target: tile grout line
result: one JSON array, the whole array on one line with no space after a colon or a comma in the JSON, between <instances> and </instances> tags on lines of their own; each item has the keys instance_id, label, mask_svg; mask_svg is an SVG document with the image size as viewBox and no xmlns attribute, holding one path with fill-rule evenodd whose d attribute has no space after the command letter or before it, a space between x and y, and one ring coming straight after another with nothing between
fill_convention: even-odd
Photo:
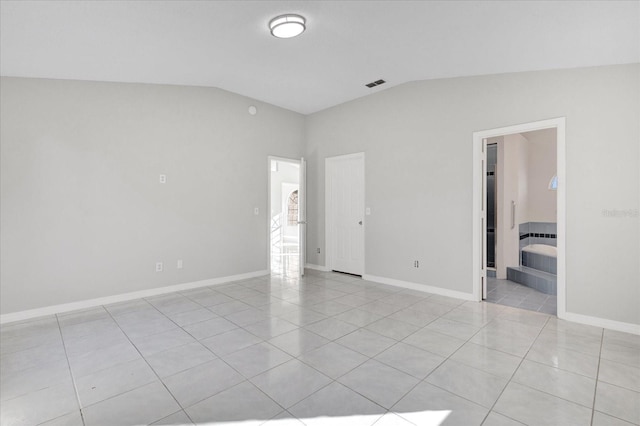
<instances>
[{"instance_id":1,"label":"tile grout line","mask_svg":"<svg viewBox=\"0 0 640 426\"><path fill-rule=\"evenodd\" d=\"M600 345L598 357L598 363L596 371L594 391L592 406L591 415L590 425L593 426L593 423L595 415L595 411L597 392L599 380L599 374L601 359L602 350L604 342L604 334L606 330L602 329L600 337Z\"/></svg>"},{"instance_id":2,"label":"tile grout line","mask_svg":"<svg viewBox=\"0 0 640 426\"><path fill-rule=\"evenodd\" d=\"M334 383L338 383L339 385L344 386L351 391L357 394L385 410L385 414L391 411L390 410L381 405L355 390L345 385L338 381L338 378L345 376L365 363L371 360L378 362L380 362L365 354L363 354L357 351L354 351L355 352L368 358L367 360L355 366L335 379L327 375L313 366L308 364L299 358L307 352L301 354L297 356L293 356L292 360L295 359L302 363L306 366L312 369L326 377L328 377L331 381L324 386L318 389L301 400L292 405L292 407L309 398L316 394L318 392ZM328 339L327 338L328 342L324 344L319 347L309 351L308 352L315 350L327 345L329 343L334 343L346 349L353 350L335 341L345 336L356 332L362 329L365 329L365 326L357 326L359 327L351 332L332 340ZM324 337L310 330L306 329L306 327L312 324L322 321L326 319L333 318L337 315L341 315L339 313L335 315L327 316L326 318L303 325L293 324L298 326L298 329L302 329L306 331L324 338ZM249 381L257 388L262 391L262 390L255 385L251 379L256 377L280 366L285 363L282 363L247 379ZM396 340L394 344L384 350L379 353L381 353L389 349L399 343L401 342L395 339L391 340ZM396 368L392 366L388 366L387 364L381 363L386 366L402 373L407 374ZM382 319L392 315L398 311L394 311L394 312L379 319ZM379 301L381 299L374 299L374 300L367 302L367 304L375 301ZM297 305L304 309L308 309L311 307L306 307L301 305ZM417 378L418 382L416 386L421 382L421 379ZM284 408L285 411L289 412L289 408ZM345 296L349 295L354 293L346 293ZM374 333L375 334L379 334L370 330L366 330ZM276 346L272 345L273 346L280 350L283 350ZM284 352L291 356L293 355L285 351ZM357 308L358 307L353 307L349 311ZM425 300L429 297L425 298L421 298L421 300ZM407 309L405 308L401 308L398 310ZM265 342L270 344L266 339ZM416 303L409 305L412 306ZM343 297L342 295L337 297ZM324 303L323 301L318 303ZM410 376L415 378L414 376L408 375ZM301 419L295 417L299 420ZM329 300L336 299L334 298ZM419 303L420 301L415 302ZM379 420L378 418L376 422Z\"/></svg>"},{"instance_id":3,"label":"tile grout line","mask_svg":"<svg viewBox=\"0 0 640 426\"><path fill-rule=\"evenodd\" d=\"M330 382L295 403L291 407L283 409L291 414L288 410L292 407L311 397L323 389L335 383L344 386L348 389L380 407L388 412L389 410L364 395L361 394L355 390L339 382L337 379L349 373L374 358L356 351L355 352L370 359L364 361L338 377L334 379L303 360L299 358L307 353L312 352L325 346L330 343L334 343L349 350L353 350L337 343L336 341L344 336L341 336L333 340L326 339L329 341L321 346L295 356L272 344L265 340L266 343L268 343L292 357L292 359L246 379L249 381L256 387L262 391L258 386L253 383L252 379L278 367L294 359L302 363L306 366L312 369L331 380ZM306 331L324 338L325 337L306 329ZM353 333L361 329L361 327L345 335ZM300 419L292 414L292 416L301 421ZM303 329L304 326L299 326L299 329ZM327 318L333 318L332 316ZM315 323L313 322L307 325Z\"/></svg>"},{"instance_id":4,"label":"tile grout line","mask_svg":"<svg viewBox=\"0 0 640 426\"><path fill-rule=\"evenodd\" d=\"M482 327L465 341L465 343L458 348L453 352L441 363L428 374L421 382L424 382L443 390L444 391L463 399L481 407L486 408L478 403L444 388L435 384L426 381L429 376L438 368L447 361L464 346L468 343L472 343L471 340L478 334L487 326L492 323L496 319L494 318ZM464 365L487 374L491 374L475 367L462 363ZM491 407L483 419L481 425L485 421L487 416L491 413L493 407ZM497 396L496 403L499 398L501 396Z\"/></svg>"},{"instance_id":5,"label":"tile grout line","mask_svg":"<svg viewBox=\"0 0 640 426\"><path fill-rule=\"evenodd\" d=\"M525 384L514 382L520 385L524 386L537 392L539 392L564 401L576 405L589 409L589 407L581 403L579 403L561 396L555 395L544 390L537 389ZM547 368L558 370L562 372L577 375L589 379L593 380L597 383L597 379L593 379L588 376L568 370L557 367L552 366L536 361L530 360L526 361L537 364ZM577 351L572 351L579 353L586 355L584 352ZM594 399L595 397L595 390L594 392ZM565 349L571 351L570 349ZM525 360L523 357L523 361Z\"/></svg>"},{"instance_id":6,"label":"tile grout line","mask_svg":"<svg viewBox=\"0 0 640 426\"><path fill-rule=\"evenodd\" d=\"M481 327L466 340L465 340L463 344L455 350L440 363L429 372L429 374L419 381L419 383L414 386L410 391L403 395L400 399L396 404L400 401L405 397L419 385L423 383L436 387L442 390L455 396L470 402L473 404L483 408L488 408L476 402L471 400L468 398L457 394L449 390L435 384L431 383L427 381L428 377L432 374L442 365L446 362L450 360L452 356L460 350L464 346L468 343L472 343L471 340L478 334L487 326L493 322L498 317L496 317ZM416 333L424 329L430 324L458 307L462 305L462 303L449 311L444 313L416 332ZM495 404L501 395L502 391L496 400L483 419L482 424L486 419L486 418L492 411ZM462 363L464 365L475 370L477 370L486 374L490 374L496 376L478 368ZM432 331L436 333L444 335L444 336L453 337L436 331ZM395 413L404 419L408 421L408 420L402 416L403 415ZM540 333L544 327L543 324L539 333ZM511 379L510 378L505 387L507 386ZM451 320L450 321L458 322L460 321ZM512 375L517 371L517 367ZM499 352L505 353L507 352L500 351ZM548 320L547 318L545 325ZM466 324L465 322L461 324ZM426 352L433 353L428 351ZM522 359L524 360L524 356ZM458 339L461 340L463 339ZM439 354L434 354L437 355ZM511 355L513 354L508 354ZM456 360L451 360L454 361Z\"/></svg>"},{"instance_id":7,"label":"tile grout line","mask_svg":"<svg viewBox=\"0 0 640 426\"><path fill-rule=\"evenodd\" d=\"M181 409L173 413L169 414L169 416L175 414L180 411L183 411L187 417L191 422L195 424L192 420L188 414L167 387L164 382L142 354L126 332L122 329L120 325L109 311L105 308L109 315L120 330L124 334L127 339L154 374L165 389ZM104 400L108 400L126 393L140 388L150 384L148 383L126 391L125 391ZM152 421L156 422L168 416L166 416ZM153 306L157 311L157 308L150 303L146 302Z\"/></svg>"},{"instance_id":8,"label":"tile grout line","mask_svg":"<svg viewBox=\"0 0 640 426\"><path fill-rule=\"evenodd\" d=\"M405 344L435 355L442 357L442 355L436 354L432 352L404 342L404 340L412 335L417 333L425 329L430 324L436 321L457 308L463 304L464 302L450 308L451 309L434 318L426 324L404 338L400 340L397 340L394 344L377 354L373 357L369 357L369 359L380 363L386 366L402 373L411 376L419 381L413 386L398 399L387 411L388 413L390 412L400 417L404 420L410 423L414 423L404 417L400 414L393 411L390 409L394 406L404 398L418 386L423 383L427 383L431 385L433 384L426 382L426 379L438 368L448 360L450 359L452 355L456 353L464 344L462 345L447 357L443 357L444 359L437 365L423 378L419 378L405 372L393 366L387 364L374 358L384 352L401 343ZM433 295L431 295L403 308L399 310L409 309L416 304L428 299ZM444 391L469 401L475 404L480 405L476 403L458 395L451 392L443 388ZM465 344L478 333L482 330L483 326L475 333L465 341ZM355 367L351 370L339 377L342 377L350 372L354 370L364 363L362 363ZM396 311L380 319L388 318L392 315L400 311ZM368 399L367 397L354 390L347 386L347 388ZM378 334L373 331L366 329L366 325L359 328ZM453 337L436 331L432 331L432 332L443 335L449 337ZM348 349L353 350L344 346L337 342L335 343ZM396 320L408 324L410 324L400 320ZM458 322L459 321L451 320L450 321ZM441 305L445 306L449 307L449 305ZM437 387L441 389L439 386L433 385ZM465 322L460 324L466 324ZM438 303L436 302L430 302L433 303ZM359 329L354 331L358 331Z\"/></svg>"},{"instance_id":9,"label":"tile grout line","mask_svg":"<svg viewBox=\"0 0 640 426\"><path fill-rule=\"evenodd\" d=\"M519 382L513 382L526 387L533 390L558 399L589 409L589 407L571 400L555 395L543 390L537 389L525 384L517 383ZM528 362L532 362L543 366L549 368L555 369L567 373L575 374L586 378L591 379L591 377L578 373L573 372L569 370L562 369L558 367L554 367L540 362L531 360L527 360ZM572 351L578 353L585 354L583 352L577 351ZM597 379L593 379L593 380L597 382ZM523 357L523 362L525 359ZM510 379L509 383L512 381ZM500 413L501 415L505 414Z\"/></svg>"},{"instance_id":10,"label":"tile grout line","mask_svg":"<svg viewBox=\"0 0 640 426\"><path fill-rule=\"evenodd\" d=\"M73 385L79 412L81 419L83 425L87 425L86 424L82 407L76 383L76 379L74 374L69 360L65 341L58 315L56 313L55 317L63 347L65 353L65 357Z\"/></svg>"},{"instance_id":11,"label":"tile grout line","mask_svg":"<svg viewBox=\"0 0 640 426\"><path fill-rule=\"evenodd\" d=\"M372 360L377 362L404 374L406 374L418 380L418 383L407 392L407 393L411 391L416 386L421 382L421 379L417 378L394 367L386 364L373 358L396 345L402 342L397 341L392 345L388 348L385 349L373 357L366 355L340 344L335 341L345 336L357 332L365 327L361 327L353 331L328 342L327 344L323 345L318 348L314 349L315 350L325 346L330 343L334 343L346 349L354 352L363 356L367 357L368 359L358 364L349 370L334 379L333 377L328 376L324 373L313 366L305 362L301 359L298 358L306 353L301 354L297 357L294 357L294 359L298 360L307 366L315 370L321 374L331 379L331 382L319 389L314 392L303 399L295 403L292 407L307 399L311 397L318 392L323 389L334 383L338 384L345 387L351 391L364 398L374 404L380 407L385 411L371 426L378 422L383 416L390 412L393 413L391 410L381 405L375 401L346 385L338 381L339 378L343 377L352 372L364 364ZM405 394L400 399L404 398ZM307 352L312 352L313 350Z\"/></svg>"},{"instance_id":12,"label":"tile grout line","mask_svg":"<svg viewBox=\"0 0 640 426\"><path fill-rule=\"evenodd\" d=\"M395 341L392 345L373 356L370 356L363 354L367 359L367 360L359 364L350 370L340 376L336 380L331 377L328 378L332 380L324 386L314 392L301 400L292 405L292 406L297 404L311 397L321 390L332 384L336 382L354 392L366 399L370 401L370 399L347 386L337 381L339 378L349 373L368 361L373 360L379 362L384 365L390 368L401 372L417 379L418 383L402 396L398 401L402 400L409 393L415 389L420 383L425 382L427 378L445 362L451 359L452 356L459 351L461 347L470 342L471 339L486 327L490 324L497 319L497 317L488 322L480 327L473 335L464 341L463 345L458 348L430 371L424 378L416 377L383 362L373 359L380 354L398 345L398 343L403 343L403 340L413 334L418 332L426 328L429 324L442 318L449 313L461 307L465 303L460 303L455 306L451 306L443 304L442 306L447 306L449 310L437 316L432 320L425 324L421 326L414 332L404 338L404 339L398 340L395 338L389 338ZM223 362L243 377L250 383L259 390L267 397L271 400L273 399L267 394L255 385L251 380L252 378L264 373L277 367L283 364L283 363L277 365L254 376L250 378L247 377L228 364L226 362L223 358L217 355L209 348L203 345L200 340L196 338L179 325L165 313L153 304L144 298L140 298L147 303L157 311L164 317L168 319L176 325L178 330L181 330L193 338L199 343L213 353L216 358ZM487 420L488 415L492 413L495 406L497 402L500 398L504 392L508 384L512 383L512 380L518 370L535 343L545 329L545 327L549 324L550 318L548 317L538 332L532 343L529 347L526 353L522 356L518 365L508 380L506 385L502 390L485 417L483 422ZM357 296L360 290L354 292L346 293L340 296L330 298L321 302L318 302L311 305L304 305L291 302L285 299L281 299L283 302L295 304L299 309L304 310L308 309L314 312L312 308L314 306L332 301L336 301L336 299L350 295ZM116 325L123 333L127 338L128 341L135 347L137 351L145 360L147 364L154 372L156 376L169 392L172 396L175 399L164 383L163 379L158 376L154 369L150 366L146 360L146 358L142 355L133 342L120 326L114 316L110 311L106 310L105 306L101 306L102 309L105 309L109 316L116 324ZM57 314L55 317L58 328L58 332L63 340L63 344L65 348L65 355L68 367L74 384L74 388L76 393L76 397L78 400L78 404L80 407L79 396L78 391L76 387L75 378L73 377L73 373L71 369L63 334L62 336L62 328L60 323L60 319ZM423 301L429 300L434 294L425 293L428 297L421 298L415 302L405 306L398 305L394 305L397 309L393 312L386 315L376 321L391 317L393 315L397 312L402 311L407 309L411 309L417 304ZM595 403L597 388L600 365L601 359L601 355L603 346L604 330L602 330L600 337L600 350L598 362L598 368L596 374L596 386L594 390L594 400L591 412L591 422L592 424L595 412ZM310 333L314 334L318 334L313 331L306 328L308 326L326 319L334 319L338 320L336 316L341 314L328 315L321 312L317 312L321 314L326 317L317 321L313 321L307 324L303 325L293 324L296 325L298 330L304 330ZM356 332L360 330L365 330L377 334L374 330L370 330L366 328L370 323L363 326L356 325L359 327L357 329L345 335L332 340L328 339L329 341L319 347L324 346L329 343L334 343L338 345L346 348L350 350L354 350L337 343L336 341L345 336ZM368 302L358 306L353 306L349 305L350 309L347 312L354 310L359 309L363 306L371 303L384 301L383 300L385 296L383 296L375 299L371 299L367 301ZM306 363L300 358L307 353L319 348L314 348L311 350L297 356L293 356L292 359L296 359L309 367L323 375L326 375L314 367ZM283 319L278 316L272 316L268 310L263 310L262 307L267 305L253 306L255 305L249 305L250 308L256 309L264 312L268 315L268 319L278 318ZM266 340L260 336L256 335L261 341L244 348L239 349L231 353L234 353L243 350L250 347L264 343L270 344L280 350L277 346L273 345ZM258 291L248 285L255 283L240 282L235 283L230 283L230 285L233 284L241 286L244 288ZM194 299L186 295L181 292L175 292L185 298L208 310L208 307L201 305ZM230 296L221 292L217 292L228 297L236 301L243 303L241 299L237 298L239 296ZM281 414L285 412L290 414L294 419L295 417L288 411L290 410L285 408L274 400L274 403L281 407L284 410L279 413ZM447 392L478 405L479 404L445 389L440 388ZM245 326L240 326L237 324L233 324L236 325L238 330L249 331L244 328L252 324L248 324ZM233 387L233 385L215 394L208 396L206 399L216 395L221 392L223 392ZM446 336L451 337L455 337L447 334L441 333L436 330L431 330L434 332ZM457 323L469 325L465 322L454 320L448 320ZM390 412L399 415L389 409L382 407L388 414ZM543 391L539 391L552 396L560 399L564 399L548 393ZM389 293L389 295L396 294L401 294L402 290L396 291L398 292ZM513 307L509 306L508 309L524 309L519 307ZM282 288L286 289L294 290L290 285ZM400 320L396 320L405 324L416 325ZM84 423L84 418L82 415L82 408L80 408L80 412L83 423ZM190 312L193 310L199 309L201 308L196 308L183 311L186 312ZM271 297L269 293L264 293L260 292L267 297ZM483 372L484 370L471 366L468 366ZM215 314L220 318L226 319L226 317ZM378 419L374 423L380 420L386 414L384 414ZM549 316L550 314L537 312L544 315ZM175 414L180 411L184 411L183 407L182 409L170 415ZM265 283L268 287L269 281L267 279ZM318 285L317 288L325 288L322 286ZM160 333L156 333L149 336L158 335ZM332 281L330 278L323 278L327 280ZM521 322L518 321L509 320L517 323ZM118 395L128 392L128 390L119 394ZM334 290L334 288L326 287L329 289ZM179 402L178 401L178 406L182 407ZM433 300L432 303L439 303ZM181 372L188 370L189 369L184 369L186 370L181 370ZM292 355L285 351L284 351L288 355ZM337 284L342 282L335 281ZM371 402L378 405L375 401ZM217 290L209 289L215 292ZM506 353L495 349L496 351ZM388 336L380 335L383 337L387 337ZM311 294L315 294L314 290ZM426 349L419 348L418 349L424 350ZM324 338L324 336L319 335L319 336ZM199 321L195 323L202 322L203 321ZM528 323L521 323L525 325ZM546 365L545 363L540 365ZM173 374L179 374L179 372ZM432 386L440 387L436 385ZM468 311L471 312L476 312L474 311ZM534 311L528 311L531 312L536 312ZM470 325L475 327L473 324ZM253 333L249 332L250 333L254 335ZM428 351L426 352L433 353ZM354 351L358 353L358 351ZM394 405L398 403L396 402ZM279 299L278 297L275 298Z\"/></svg>"},{"instance_id":13,"label":"tile grout line","mask_svg":"<svg viewBox=\"0 0 640 426\"><path fill-rule=\"evenodd\" d=\"M496 405L504 393L506 389L512 381L515 375L519 369L526 358L526 357L548 323L550 318L548 317L541 328L524 355L522 357L518 365L514 370L506 384L490 408L487 414L483 420L481 424L485 422L490 413L493 412ZM512 418L496 411L496 413L502 415L511 419Z\"/></svg>"},{"instance_id":14,"label":"tile grout line","mask_svg":"<svg viewBox=\"0 0 640 426\"><path fill-rule=\"evenodd\" d=\"M107 310L104 306L101 306L107 313L112 320L116 323L116 325L127 338L128 341L135 347L136 347L136 351L140 354L143 359L145 359L145 363L149 366L159 380L164 384L163 380L157 374L154 369L150 366L146 360L146 359L139 351L135 345L131 340L127 334L120 326L116 319L111 312ZM151 307L165 317L175 324L177 327L181 329L195 339L195 341L196 341L201 344L199 339L196 338L185 330L169 317L156 306L148 300L145 298L141 298L141 300L144 300ZM332 381L325 386L304 398L303 400L307 398L312 396L314 394L327 386L328 386L334 382L337 382L337 380L330 377L329 377ZM318 320L305 325L301 325L297 327L300 329L303 329L313 334L317 334L312 332L311 330L307 330L305 327L316 322L318 322L322 320ZM405 307L400 307L399 310L406 309L415 304L421 302L419 301L427 300L431 295L428 297L424 298L420 298L420 300L416 301L416 302ZM326 375L312 366L311 366L305 363L297 357L295 356L291 359L296 359L313 369L317 371L321 374ZM237 372L242 376L248 381L253 384L250 379L254 377L248 378L246 377L229 365L230 368ZM211 351L208 347L205 346L209 351L213 353L214 356L226 364L226 361L225 361L217 355ZM363 395L360 396L362 396L373 403L379 406L383 409L389 412L386 408L381 406ZM369 358L367 361L365 361L352 369L351 371L369 360L373 360L373 357L369 357L368 355L361 354ZM311 306L315 306L315 303L314 305L306 306L298 305L300 308L305 309L309 309L310 307ZM117 396L121 395L131 390L127 391L123 392L106 399L107 400ZM363 329L370 331L370 330L365 329L365 327L366 326L362 326L352 332L352 333L358 331L358 330ZM368 302L369 303L370 303L382 300L379 298L377 299L373 299ZM397 312L398 311L395 311L381 318L381 319L385 318ZM395 339L391 339L396 341L391 347L395 346L396 344L402 342ZM180 294L182 296L197 303L197 302L187 296ZM227 296L237 301L241 301L240 300L232 296ZM280 405L283 409L284 411L288 411L287 410L275 401L274 402L278 405ZM265 372L277 367L283 364L279 364L278 366L275 366L270 369L265 371ZM398 371L401 371L392 366L387 366ZM332 318L336 315L332 316L327 316L324 319ZM238 329L244 329L244 327L238 325ZM356 393L360 394L354 390L348 387L347 388ZM335 342L336 339L332 340L330 340L326 343L332 342ZM147 384L140 386L133 389L132 390L134 390L146 385ZM216 394L208 396L206 399L212 396L216 395L221 392L216 393ZM455 309L455 307L451 307L451 308L448 312L449 312L454 309ZM264 340L263 341L263 342L256 343L259 344L264 342L268 343L268 341ZM344 297L345 296L354 293L345 293ZM270 399L271 399L268 394L264 394ZM427 326L425 324L425 326L416 331L418 331L422 329L423 328ZM156 334L151 334L153 335L162 334L160 333L154 333ZM265 392L258 388L258 389L263 393ZM339 344L339 343L335 343L337 344L344 347L344 346ZM353 307L353 309L357 309L357 307ZM439 317L438 317L431 321L434 321ZM183 409L178 411L184 411L184 407ZM376 334L379 334L372 331L370 332L372 332ZM416 379L421 381L421 379L417 378ZM302 401L302 400L297 402L296 403L296 404ZM397 292L395 293L401 293L401 291ZM225 318L222 316L220 316L220 318ZM257 337L262 339L259 335ZM387 364L381 363L385 366ZM180 372L175 373L179 375ZM348 372L344 374L343 375L349 374L348 373ZM343 386L346 386L344 385L338 382L340 384ZM181 407L182 407L179 403L177 404ZM342 336L337 339L343 337L345 336ZM385 350L389 349L390 348L386 348ZM399 306L395 305L393 305L397 307ZM347 348L348 349L352 350L353 349ZM338 296L338 297L342 297L343 296ZM321 303L325 303L323 302L318 302ZM442 305L445 306L449 306L447 305ZM177 292L175 293L179 293L181 292ZM351 334L351 333L347 333L347 334ZM383 336L381 337L385 337L387 336ZM183 346L185 345L181 345L179 346ZM385 351L381 351L381 353L383 352ZM187 370L183 370L181 371L185 371ZM401 372L405 374L407 373ZM263 372L264 373L259 373L261 374L265 373ZM168 389L167 390L171 393ZM75 381L74 384L75 386ZM165 387L166 389L166 384ZM225 390L221 391L222 392Z\"/></svg>"},{"instance_id":15,"label":"tile grout line","mask_svg":"<svg viewBox=\"0 0 640 426\"><path fill-rule=\"evenodd\" d=\"M180 329L186 333L193 338L193 339L216 357L216 359L222 362L242 377L245 379L241 382L215 393L195 402L187 407L183 407L177 400L171 391L167 387L163 380L157 374L153 368L148 363L145 357L138 351L142 357L149 366L154 372L160 381L167 390L176 401L176 402L181 409L194 424L195 424L191 418L186 411L186 409L195 405L207 399L217 395L230 389L244 382L248 382L254 387L277 405L281 407L284 412L288 410L272 398L261 389L252 382L252 381L239 371L235 369L232 365L228 364L224 359L213 352L210 348L205 345L201 343L201 341L175 322L151 303L147 301L150 305L160 313L172 322ZM175 373L171 375L179 374L190 369L191 369L202 365L206 363L202 363L188 368ZM242 301L234 297L221 293L219 293L231 298L236 301ZM233 330L241 329L244 330L244 327L238 325L232 322L237 327ZM264 339L263 341L250 346L248 347L254 346L261 343L266 342ZM242 348L237 351L231 352L234 353L247 348ZM265 372L277 367L276 365L270 369L265 371ZM227 319L223 316L217 316L220 318ZM212 337L216 335L204 337L206 338ZM221 333L216 334L218 335L226 333L225 332ZM279 366L285 363L283 363L277 365ZM131 342L134 346L136 345L132 342ZM126 334L123 329L123 333ZM255 336L261 339L261 337ZM187 344L178 346L184 346ZM296 359L294 356L292 359ZM267 421L272 419L268 419Z\"/></svg>"}]
</instances>

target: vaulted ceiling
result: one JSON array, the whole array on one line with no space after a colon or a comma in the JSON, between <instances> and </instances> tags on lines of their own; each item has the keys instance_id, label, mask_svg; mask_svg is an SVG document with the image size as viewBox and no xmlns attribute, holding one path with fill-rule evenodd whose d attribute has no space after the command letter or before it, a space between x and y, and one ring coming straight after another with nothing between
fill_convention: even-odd
<instances>
[{"instance_id":1,"label":"vaulted ceiling","mask_svg":"<svg viewBox=\"0 0 640 426\"><path fill-rule=\"evenodd\" d=\"M7 76L171 84L218 87L305 114L311 113L409 81L475 75L640 62L640 2L636 1L56 1L4 1L0 2L0 74ZM297 38L282 40L270 35L267 25L271 17L288 12L301 14L307 18L307 31ZM384 78L387 84L370 89L364 84Z\"/></svg>"}]
</instances>

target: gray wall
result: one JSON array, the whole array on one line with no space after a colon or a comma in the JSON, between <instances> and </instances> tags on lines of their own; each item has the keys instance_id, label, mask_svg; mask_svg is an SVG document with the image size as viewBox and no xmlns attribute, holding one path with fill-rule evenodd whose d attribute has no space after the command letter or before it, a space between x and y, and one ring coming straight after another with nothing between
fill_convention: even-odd
<instances>
[{"instance_id":1,"label":"gray wall","mask_svg":"<svg viewBox=\"0 0 640 426\"><path fill-rule=\"evenodd\" d=\"M40 307L267 269L267 155L299 158L304 125L304 116L213 88L1 78L1 259L1 310L3 314ZM248 115L247 108L252 104L259 106L257 116ZM165 262L165 272L154 271L156 260ZM167 174L167 184L158 184L159 174ZM184 260L184 269L176 270L176 259ZM253 214L254 206L261 208L258 217Z\"/></svg>"},{"instance_id":2,"label":"gray wall","mask_svg":"<svg viewBox=\"0 0 640 426\"><path fill-rule=\"evenodd\" d=\"M366 222L366 253L365 270L367 274L425 284L468 293L472 293L472 132L557 117L566 117L567 193L567 311L640 325L638 305L640 298L640 237L638 217L606 217L602 209L639 209L640 83L640 65L630 65L496 75L415 82L384 90L377 94L334 107L307 117L305 154L308 160L308 263L324 265L324 158L330 156L362 151L366 152L366 204L372 211ZM413 268L413 259L420 259L420 269ZM319 256L316 247L323 248Z\"/></svg>"},{"instance_id":3,"label":"gray wall","mask_svg":"<svg viewBox=\"0 0 640 426\"><path fill-rule=\"evenodd\" d=\"M510 74L415 82L384 90L376 94L305 117L220 90L205 88L1 78L1 170L0 309L3 314L45 306L254 271L267 268L267 155L297 158L303 153L308 161L308 263L324 265L324 157L366 151L366 203L373 211L366 219L366 273L471 293L472 132L561 116L567 117L567 311L640 325L639 217L604 214L603 210L627 211L639 208L640 117L640 65L633 65ZM165 261L165 273L154 273L155 261ZM260 107L256 117L246 114L251 103ZM158 174L167 173L168 184L159 185ZM175 270L176 259L184 259L184 270ZM253 216L253 207L261 207L260 216ZM419 270L412 267L414 259L420 260Z\"/></svg>"}]
</instances>

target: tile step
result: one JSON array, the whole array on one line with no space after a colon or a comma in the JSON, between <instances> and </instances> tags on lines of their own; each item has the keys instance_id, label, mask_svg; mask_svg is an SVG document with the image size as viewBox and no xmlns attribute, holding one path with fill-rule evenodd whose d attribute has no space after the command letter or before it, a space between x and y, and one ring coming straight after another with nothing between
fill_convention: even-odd
<instances>
[{"instance_id":1,"label":"tile step","mask_svg":"<svg viewBox=\"0 0 640 426\"><path fill-rule=\"evenodd\" d=\"M507 269L511 269L515 270L531 275L538 277L549 279L556 280L557 276L554 274L537 269L524 266L519 266L517 267L510 267Z\"/></svg>"},{"instance_id":2,"label":"tile step","mask_svg":"<svg viewBox=\"0 0 640 426\"><path fill-rule=\"evenodd\" d=\"M522 266L516 267L507 267L507 279L524 285L546 294L553 295L557 295L557 279L556 275L546 272Z\"/></svg>"}]
</instances>

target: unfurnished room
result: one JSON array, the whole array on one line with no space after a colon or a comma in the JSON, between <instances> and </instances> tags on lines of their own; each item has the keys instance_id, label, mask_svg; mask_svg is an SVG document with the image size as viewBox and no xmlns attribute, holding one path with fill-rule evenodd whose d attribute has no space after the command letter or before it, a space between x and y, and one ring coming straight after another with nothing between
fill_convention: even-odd
<instances>
[{"instance_id":1,"label":"unfurnished room","mask_svg":"<svg viewBox=\"0 0 640 426\"><path fill-rule=\"evenodd\" d=\"M137 426L142 425L311 426L569 426L640 426L640 1L384 1L0 0L0 425L5 426Z\"/></svg>"}]
</instances>

